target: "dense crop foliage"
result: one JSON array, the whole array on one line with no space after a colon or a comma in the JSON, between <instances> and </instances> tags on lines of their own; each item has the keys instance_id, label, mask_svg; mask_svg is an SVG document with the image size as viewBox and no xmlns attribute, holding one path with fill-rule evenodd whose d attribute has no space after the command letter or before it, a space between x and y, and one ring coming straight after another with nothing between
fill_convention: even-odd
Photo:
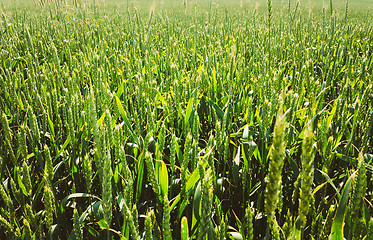
<instances>
[{"instance_id":1,"label":"dense crop foliage","mask_svg":"<svg viewBox=\"0 0 373 240\"><path fill-rule=\"evenodd\" d=\"M100 2L84 3L77 1L70 3L37 1L32 9L1 6L0 47L0 239L246 239L373 239L373 185L371 180L373 168L373 25L371 15L354 5L313 5L290 1L283 4L267 2L224 3L187 1L174 3L160 2L137 4L130 1L118 4Z\"/></svg>"}]
</instances>

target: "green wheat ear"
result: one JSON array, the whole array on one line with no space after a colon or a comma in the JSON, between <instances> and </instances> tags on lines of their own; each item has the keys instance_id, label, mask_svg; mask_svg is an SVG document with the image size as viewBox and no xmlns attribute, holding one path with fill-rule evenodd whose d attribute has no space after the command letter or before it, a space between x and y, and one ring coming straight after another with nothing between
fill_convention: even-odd
<instances>
[{"instance_id":1,"label":"green wheat ear","mask_svg":"<svg viewBox=\"0 0 373 240\"><path fill-rule=\"evenodd\" d=\"M313 139L313 135L312 128L311 124L308 124L304 132L304 136L302 146L302 161L301 182L300 198L299 207L299 217L303 228L305 226L311 202L312 194L311 192L312 188L314 168L313 165L314 156Z\"/></svg>"},{"instance_id":2,"label":"green wheat ear","mask_svg":"<svg viewBox=\"0 0 373 240\"><path fill-rule=\"evenodd\" d=\"M285 153L285 141L284 136L286 125L286 121L285 117L283 113L282 102L277 114L277 118L274 129L273 143L271 149L271 156L269 164L268 173L266 180L267 188L266 186L265 201L265 211L267 215L267 220L270 226L272 234L274 238L279 239L279 227L276 220L275 213L277 208L279 195L282 182L281 177L282 169L284 161Z\"/></svg>"},{"instance_id":3,"label":"green wheat ear","mask_svg":"<svg viewBox=\"0 0 373 240\"><path fill-rule=\"evenodd\" d=\"M172 240L171 230L170 225L170 208L169 201L167 197L167 195L165 195L163 201L163 212L162 227L163 239L166 240Z\"/></svg>"},{"instance_id":4,"label":"green wheat ear","mask_svg":"<svg viewBox=\"0 0 373 240\"><path fill-rule=\"evenodd\" d=\"M45 178L47 182L47 186L48 184L51 189L52 185L52 181L54 176L53 171L53 165L52 160L49 149L45 144L44 148L45 154L45 166L44 170L45 174Z\"/></svg>"},{"instance_id":5,"label":"green wheat ear","mask_svg":"<svg viewBox=\"0 0 373 240\"><path fill-rule=\"evenodd\" d=\"M254 212L252 208L251 208L249 204L246 208L245 215L245 236L246 238L244 239L250 240L254 239L253 230L253 224Z\"/></svg>"},{"instance_id":6,"label":"green wheat ear","mask_svg":"<svg viewBox=\"0 0 373 240\"><path fill-rule=\"evenodd\" d=\"M156 178L155 173L155 169L152 156L151 153L147 152L146 151L145 158L145 159L147 170L149 181L156 196L158 197L159 195L159 184L157 179Z\"/></svg>"},{"instance_id":7,"label":"green wheat ear","mask_svg":"<svg viewBox=\"0 0 373 240\"><path fill-rule=\"evenodd\" d=\"M4 203L5 203L4 206L9 209L13 207L12 199L11 199L3 187L1 183L0 186L0 196Z\"/></svg>"},{"instance_id":8,"label":"green wheat ear","mask_svg":"<svg viewBox=\"0 0 373 240\"><path fill-rule=\"evenodd\" d=\"M92 183L92 162L90 157L87 152L83 159L83 163L84 177L87 189L87 192L90 192Z\"/></svg>"},{"instance_id":9,"label":"green wheat ear","mask_svg":"<svg viewBox=\"0 0 373 240\"><path fill-rule=\"evenodd\" d=\"M26 139L26 131L25 126L23 123L20 127L17 138L18 138L18 142L21 153L21 155L25 160L27 157L28 153Z\"/></svg>"},{"instance_id":10,"label":"green wheat ear","mask_svg":"<svg viewBox=\"0 0 373 240\"><path fill-rule=\"evenodd\" d=\"M369 221L367 231L366 240L373 240L373 217L371 217Z\"/></svg>"},{"instance_id":11,"label":"green wheat ear","mask_svg":"<svg viewBox=\"0 0 373 240\"><path fill-rule=\"evenodd\" d=\"M213 197L213 187L212 182L211 169L209 168L205 169L205 173L203 178L201 180L201 212L203 213L201 217L199 230L198 233L198 238L196 239L206 239L210 222L211 220L211 216L212 212L211 212ZM202 167L201 166L203 161L199 161L199 169L204 168Z\"/></svg>"},{"instance_id":12,"label":"green wheat ear","mask_svg":"<svg viewBox=\"0 0 373 240\"><path fill-rule=\"evenodd\" d=\"M54 199L52 190L51 189L48 184L45 184L44 191L44 196L45 214L45 221L46 227L48 230L48 232L51 228L53 223L53 211L54 207L53 200Z\"/></svg>"},{"instance_id":13,"label":"green wheat ear","mask_svg":"<svg viewBox=\"0 0 373 240\"><path fill-rule=\"evenodd\" d=\"M77 240L82 240L83 238L83 234L82 227L80 223L79 218L80 217L78 212L76 208L74 208L73 216L74 220L74 224L73 225L74 229L75 237Z\"/></svg>"},{"instance_id":14,"label":"green wheat ear","mask_svg":"<svg viewBox=\"0 0 373 240\"><path fill-rule=\"evenodd\" d=\"M271 0L267 0L268 14L268 25L269 29L271 27L272 13L272 2Z\"/></svg>"},{"instance_id":15,"label":"green wheat ear","mask_svg":"<svg viewBox=\"0 0 373 240\"><path fill-rule=\"evenodd\" d=\"M219 229L219 234L218 239L221 240L225 240L226 238L228 227L228 223L226 222L228 222L227 218L223 215L220 222Z\"/></svg>"},{"instance_id":16,"label":"green wheat ear","mask_svg":"<svg viewBox=\"0 0 373 240\"><path fill-rule=\"evenodd\" d=\"M154 211L153 210L149 210L147 214L145 220L144 229L145 227L145 240L151 240L153 239L152 232L152 216L154 213Z\"/></svg>"},{"instance_id":17,"label":"green wheat ear","mask_svg":"<svg viewBox=\"0 0 373 240\"><path fill-rule=\"evenodd\" d=\"M363 154L360 151L358 159L358 167L353 190L350 202L351 202L350 209L353 218L355 218L362 206L361 207L362 202L362 198L365 196L367 184L366 173L366 168Z\"/></svg>"},{"instance_id":18,"label":"green wheat ear","mask_svg":"<svg viewBox=\"0 0 373 240\"><path fill-rule=\"evenodd\" d=\"M25 160L22 165L22 170L23 182L27 192L28 196L30 196L32 192L32 186L30 174L29 168Z\"/></svg>"},{"instance_id":19,"label":"green wheat ear","mask_svg":"<svg viewBox=\"0 0 373 240\"><path fill-rule=\"evenodd\" d=\"M173 133L172 136L170 144L170 161L171 171L173 172L175 171L176 157L176 150L177 140L175 135Z\"/></svg>"},{"instance_id":20,"label":"green wheat ear","mask_svg":"<svg viewBox=\"0 0 373 240\"><path fill-rule=\"evenodd\" d=\"M23 233L24 237L23 239L27 240L31 240L32 238L32 233L30 225L26 218L24 218L23 221L23 227L24 225Z\"/></svg>"},{"instance_id":21,"label":"green wheat ear","mask_svg":"<svg viewBox=\"0 0 373 240\"><path fill-rule=\"evenodd\" d=\"M136 230L137 232L139 228L138 217L138 212L136 204L133 204L131 213L133 218L133 222Z\"/></svg>"},{"instance_id":22,"label":"green wheat ear","mask_svg":"<svg viewBox=\"0 0 373 240\"><path fill-rule=\"evenodd\" d=\"M40 140L40 131L38 125L37 119L36 116L33 111L30 105L28 107L27 113L29 117L30 129L32 134L34 138L34 143L38 143Z\"/></svg>"},{"instance_id":23,"label":"green wheat ear","mask_svg":"<svg viewBox=\"0 0 373 240\"><path fill-rule=\"evenodd\" d=\"M7 231L10 233L14 232L13 231L13 229L10 223L1 215L0 216L0 226L3 226L6 230Z\"/></svg>"},{"instance_id":24,"label":"green wheat ear","mask_svg":"<svg viewBox=\"0 0 373 240\"><path fill-rule=\"evenodd\" d=\"M20 189L18 189L16 184L13 178L11 176L10 179L10 183L11 189L13 193L15 199L18 203L22 203L24 200L24 195L22 194ZM13 212L11 217L13 218L14 217L13 213L14 215L14 208L12 205L11 209ZM14 202L14 201L15 200L11 201Z\"/></svg>"},{"instance_id":25,"label":"green wheat ear","mask_svg":"<svg viewBox=\"0 0 373 240\"><path fill-rule=\"evenodd\" d=\"M285 238L286 239L291 239L291 233L293 225L293 222L291 214L289 209L288 209L286 214L285 221L283 227L282 227Z\"/></svg>"},{"instance_id":26,"label":"green wheat ear","mask_svg":"<svg viewBox=\"0 0 373 240\"><path fill-rule=\"evenodd\" d=\"M128 207L128 206L125 200L124 202L124 219L129 222L128 223L130 227L131 235L132 238L131 239L139 240L140 238L138 230L138 225L136 224L136 220L135 220L133 215L134 215ZM133 206L136 207L136 205Z\"/></svg>"},{"instance_id":27,"label":"green wheat ear","mask_svg":"<svg viewBox=\"0 0 373 240\"><path fill-rule=\"evenodd\" d=\"M0 116L0 122L3 127L3 131L5 138L5 145L7 149L9 154L10 154L10 158L14 165L16 165L17 161L12 148L12 136L11 129L10 129L6 114L3 111L2 114Z\"/></svg>"},{"instance_id":28,"label":"green wheat ear","mask_svg":"<svg viewBox=\"0 0 373 240\"><path fill-rule=\"evenodd\" d=\"M7 118L6 114L3 112L2 112L0 120L0 122L3 128L3 132L5 137L5 140L11 142L12 140L12 136L11 132Z\"/></svg>"},{"instance_id":29,"label":"green wheat ear","mask_svg":"<svg viewBox=\"0 0 373 240\"><path fill-rule=\"evenodd\" d=\"M348 14L348 0L346 0L345 13L345 22L347 22Z\"/></svg>"},{"instance_id":30,"label":"green wheat ear","mask_svg":"<svg viewBox=\"0 0 373 240\"><path fill-rule=\"evenodd\" d=\"M110 148L106 146L106 140L104 136L103 139L103 146L106 151L104 155L103 164L102 191L103 197L103 202L104 218L107 229L109 230L112 218L112 190L111 181L112 177L111 168L111 161Z\"/></svg>"},{"instance_id":31,"label":"green wheat ear","mask_svg":"<svg viewBox=\"0 0 373 240\"><path fill-rule=\"evenodd\" d=\"M25 217L29 222L31 226L32 229L37 229L37 223L38 225L37 216L36 218L31 207L29 204L26 204L25 207Z\"/></svg>"},{"instance_id":32,"label":"green wheat ear","mask_svg":"<svg viewBox=\"0 0 373 240\"><path fill-rule=\"evenodd\" d=\"M332 226L335 214L335 205L331 205L329 208L324 225L323 226L321 234L321 239L327 239L331 231Z\"/></svg>"}]
</instances>

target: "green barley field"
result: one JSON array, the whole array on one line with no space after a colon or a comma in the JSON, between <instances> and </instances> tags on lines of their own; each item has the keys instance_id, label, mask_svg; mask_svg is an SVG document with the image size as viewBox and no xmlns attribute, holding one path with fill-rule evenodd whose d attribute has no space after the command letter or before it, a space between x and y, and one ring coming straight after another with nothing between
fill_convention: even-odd
<instances>
[{"instance_id":1,"label":"green barley field","mask_svg":"<svg viewBox=\"0 0 373 240\"><path fill-rule=\"evenodd\" d=\"M5 0L0 3L0 239L148 239L258 239L373 240L373 1L237 0Z\"/></svg>"}]
</instances>

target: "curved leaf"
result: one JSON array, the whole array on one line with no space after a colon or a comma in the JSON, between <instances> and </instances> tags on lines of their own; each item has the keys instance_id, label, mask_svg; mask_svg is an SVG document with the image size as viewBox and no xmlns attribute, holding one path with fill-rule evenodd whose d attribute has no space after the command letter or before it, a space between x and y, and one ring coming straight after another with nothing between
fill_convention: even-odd
<instances>
[{"instance_id":1,"label":"curved leaf","mask_svg":"<svg viewBox=\"0 0 373 240\"><path fill-rule=\"evenodd\" d=\"M67 206L69 200L73 198L82 198L89 197L97 199L97 200L102 201L100 198L94 195L85 193L73 193L75 194L71 194L65 197L61 202L61 206Z\"/></svg>"},{"instance_id":2,"label":"curved leaf","mask_svg":"<svg viewBox=\"0 0 373 240\"><path fill-rule=\"evenodd\" d=\"M229 232L230 236L230 239L238 240L242 240L243 239L241 234L238 232Z\"/></svg>"},{"instance_id":3,"label":"curved leaf","mask_svg":"<svg viewBox=\"0 0 373 240\"><path fill-rule=\"evenodd\" d=\"M187 108L186 111L185 120L186 122L189 121L192 111L193 107L194 98L190 98L188 102Z\"/></svg>"},{"instance_id":4,"label":"curved leaf","mask_svg":"<svg viewBox=\"0 0 373 240\"><path fill-rule=\"evenodd\" d=\"M237 153L233 163L233 167L232 170L233 174L233 178L234 184L238 185L239 174L239 170L241 153L241 149L242 148L238 147Z\"/></svg>"},{"instance_id":5,"label":"curved leaf","mask_svg":"<svg viewBox=\"0 0 373 240\"><path fill-rule=\"evenodd\" d=\"M183 218L182 216L181 223L181 240L187 240L189 239L189 235L188 222L187 218L184 216Z\"/></svg>"},{"instance_id":6,"label":"curved leaf","mask_svg":"<svg viewBox=\"0 0 373 240\"><path fill-rule=\"evenodd\" d=\"M341 200L340 200L338 208L336 214L335 219L334 219L329 240L339 240L344 239L343 235L343 231L345 216L348 198L352 181L352 179L356 172L350 176L345 185L343 189L342 196Z\"/></svg>"},{"instance_id":7,"label":"curved leaf","mask_svg":"<svg viewBox=\"0 0 373 240\"><path fill-rule=\"evenodd\" d=\"M166 164L162 161L160 161L160 167L159 165L157 176L158 174L158 180L163 196L168 194L169 181L167 168Z\"/></svg>"},{"instance_id":8,"label":"curved leaf","mask_svg":"<svg viewBox=\"0 0 373 240\"><path fill-rule=\"evenodd\" d=\"M196 188L194 193L193 204L193 210L195 218L198 220L200 219L201 209L201 181L199 181Z\"/></svg>"},{"instance_id":9,"label":"curved leaf","mask_svg":"<svg viewBox=\"0 0 373 240\"><path fill-rule=\"evenodd\" d=\"M334 189L336 192L338 196L339 201L341 197L341 195L336 187L328 175L324 172L318 169L317 169L326 179Z\"/></svg>"}]
</instances>

